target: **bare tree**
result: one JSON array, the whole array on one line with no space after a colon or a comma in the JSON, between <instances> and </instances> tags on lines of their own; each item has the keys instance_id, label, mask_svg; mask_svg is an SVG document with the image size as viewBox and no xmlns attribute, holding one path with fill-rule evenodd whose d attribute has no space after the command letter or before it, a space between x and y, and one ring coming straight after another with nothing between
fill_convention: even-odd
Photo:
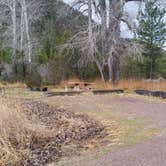
<instances>
[{"instance_id":1,"label":"bare tree","mask_svg":"<svg viewBox=\"0 0 166 166\"><path fill-rule=\"evenodd\" d=\"M42 1L38 1L32 0L28 1L24 0L18 0L18 1L21 6L21 28L20 26L21 32L21 42L20 40L21 46L21 51L26 51L27 49L27 56L28 54L27 60L30 65L32 62L32 58L33 40L33 36L31 36L31 24L35 21L39 19L42 13L41 14L40 8L42 8Z\"/></svg>"},{"instance_id":2,"label":"bare tree","mask_svg":"<svg viewBox=\"0 0 166 166\"><path fill-rule=\"evenodd\" d=\"M99 61L96 54L97 54L97 49L95 40L96 40L94 35L93 34L93 29L92 14L92 1L90 0L88 2L88 44L90 47L90 52L89 52L92 57L93 60L96 64L101 75L102 80L105 81L104 75L103 72L102 64Z\"/></svg>"},{"instance_id":3,"label":"bare tree","mask_svg":"<svg viewBox=\"0 0 166 166\"><path fill-rule=\"evenodd\" d=\"M11 24L10 27L12 31L12 61L13 65L17 61L16 54L16 50L18 50L22 53L24 52L26 56L25 57L24 61L28 62L30 65L32 62L32 50L33 46L32 39L33 38L31 34L31 24L35 21L39 19L41 15L42 1L28 0L0 0L0 6L4 6L3 7L4 10L2 12L6 13L5 10L9 10L11 20Z\"/></svg>"},{"instance_id":4,"label":"bare tree","mask_svg":"<svg viewBox=\"0 0 166 166\"><path fill-rule=\"evenodd\" d=\"M88 16L88 25L87 29L82 30L77 33L73 38L72 42L74 45L78 45L83 48L84 51L87 50L93 62L95 62L101 74L102 79L104 80L104 74L103 72L104 66L108 66L109 76L109 80L115 82L119 80L119 75L120 57L122 54L124 49L129 45L131 46L128 41L122 40L121 33L121 28L120 26L122 21L126 23L130 30L134 32L137 30L136 26L124 11L124 6L126 2L133 1L131 0L118 0L120 1L114 0L85 0L87 1L79 0L75 0L73 6L80 10ZM94 17L98 17L98 22L94 21ZM86 33L88 36L87 38L85 37ZM137 0L140 1L142 0Z\"/></svg>"}]
</instances>

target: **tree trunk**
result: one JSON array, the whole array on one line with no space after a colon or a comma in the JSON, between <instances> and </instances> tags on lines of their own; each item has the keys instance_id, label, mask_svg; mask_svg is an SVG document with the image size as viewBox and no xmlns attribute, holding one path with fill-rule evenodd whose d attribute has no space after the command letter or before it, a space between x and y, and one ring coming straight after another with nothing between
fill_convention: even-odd
<instances>
[{"instance_id":1,"label":"tree trunk","mask_svg":"<svg viewBox=\"0 0 166 166\"><path fill-rule=\"evenodd\" d=\"M92 0L88 0L88 37L90 48L90 57L91 55L94 62L95 62L100 73L101 77L101 78L104 82L105 80L103 72L102 66L98 60L96 56L96 51L95 47L96 48L93 35L93 30L92 15Z\"/></svg>"},{"instance_id":2,"label":"tree trunk","mask_svg":"<svg viewBox=\"0 0 166 166\"><path fill-rule=\"evenodd\" d=\"M15 73L17 76L17 60L16 56L17 42L17 29L16 14L16 0L14 0L12 1L11 12L12 22L13 28L12 26L13 36L13 42L12 46L13 44L12 57L12 63L14 67Z\"/></svg>"},{"instance_id":3,"label":"tree trunk","mask_svg":"<svg viewBox=\"0 0 166 166\"><path fill-rule=\"evenodd\" d=\"M20 39L20 52L23 52L23 48L24 34L24 11L25 10L21 9L21 21L20 34L21 32Z\"/></svg>"},{"instance_id":4,"label":"tree trunk","mask_svg":"<svg viewBox=\"0 0 166 166\"><path fill-rule=\"evenodd\" d=\"M23 3L21 3L24 16L24 20L25 24L24 27L25 25L25 30L27 39L28 53L28 62L31 66L32 60L32 49L30 35L29 27L29 23L27 9L26 1L24 0L20 1Z\"/></svg>"},{"instance_id":5,"label":"tree trunk","mask_svg":"<svg viewBox=\"0 0 166 166\"><path fill-rule=\"evenodd\" d=\"M154 75L155 67L155 58L153 57L151 57L150 64L150 68L149 77L151 80L154 79Z\"/></svg>"},{"instance_id":6,"label":"tree trunk","mask_svg":"<svg viewBox=\"0 0 166 166\"><path fill-rule=\"evenodd\" d=\"M153 77L153 61L151 57L150 64L150 70L149 77L152 81Z\"/></svg>"},{"instance_id":7,"label":"tree trunk","mask_svg":"<svg viewBox=\"0 0 166 166\"><path fill-rule=\"evenodd\" d=\"M120 64L119 55L118 55L116 57L115 55L115 60L114 64L115 62L114 67L114 76L115 74L113 81L113 83L116 83L114 84L118 83L119 79L120 71Z\"/></svg>"},{"instance_id":8,"label":"tree trunk","mask_svg":"<svg viewBox=\"0 0 166 166\"><path fill-rule=\"evenodd\" d=\"M26 65L24 59L24 52L22 50L21 54L22 64L22 69L23 79L25 82L26 76Z\"/></svg>"},{"instance_id":9,"label":"tree trunk","mask_svg":"<svg viewBox=\"0 0 166 166\"><path fill-rule=\"evenodd\" d=\"M108 67L109 77L109 81L112 81L113 79L113 63L112 56L109 56L108 61Z\"/></svg>"},{"instance_id":10,"label":"tree trunk","mask_svg":"<svg viewBox=\"0 0 166 166\"><path fill-rule=\"evenodd\" d=\"M120 0L122 1L113 0L109 0L109 37L108 41L110 45L109 50L108 66L109 68L109 79L113 81L114 82L118 82L119 78L119 66L121 49L120 46L120 27L121 19L123 15L123 9L125 2L126 1ZM112 59L112 61L109 60Z\"/></svg>"},{"instance_id":11,"label":"tree trunk","mask_svg":"<svg viewBox=\"0 0 166 166\"><path fill-rule=\"evenodd\" d=\"M107 26L107 12L106 1L104 0L100 0L99 4L100 8L101 22L101 35L102 49L102 54L103 60L106 55L106 43L107 45L106 40Z\"/></svg>"},{"instance_id":12,"label":"tree trunk","mask_svg":"<svg viewBox=\"0 0 166 166\"><path fill-rule=\"evenodd\" d=\"M100 73L101 78L104 83L105 81L105 79L103 70L101 66L101 65L96 62L96 64Z\"/></svg>"}]
</instances>

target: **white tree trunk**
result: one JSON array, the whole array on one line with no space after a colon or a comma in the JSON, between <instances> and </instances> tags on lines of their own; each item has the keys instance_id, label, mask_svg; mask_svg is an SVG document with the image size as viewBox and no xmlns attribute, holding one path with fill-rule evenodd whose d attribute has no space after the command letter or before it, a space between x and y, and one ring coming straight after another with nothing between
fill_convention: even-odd
<instances>
[{"instance_id":1,"label":"white tree trunk","mask_svg":"<svg viewBox=\"0 0 166 166\"><path fill-rule=\"evenodd\" d=\"M13 66L16 62L16 56L17 42L17 24L16 20L17 22L16 17L16 0L13 0L10 7L11 11L12 25L13 38L12 47L13 48L12 53L12 60Z\"/></svg>"},{"instance_id":2,"label":"white tree trunk","mask_svg":"<svg viewBox=\"0 0 166 166\"><path fill-rule=\"evenodd\" d=\"M28 54L28 63L31 64L32 62L32 48L30 34L29 27L29 23L27 9L26 1L25 0L21 0L21 5L24 17L24 26L27 40Z\"/></svg>"},{"instance_id":3,"label":"white tree trunk","mask_svg":"<svg viewBox=\"0 0 166 166\"><path fill-rule=\"evenodd\" d=\"M98 69L100 73L101 77L101 78L104 82L105 80L103 72L102 66L95 55L96 55L96 46L94 41L93 30L92 15L92 0L88 0L88 35L89 39L90 51L90 55L91 55L94 62L95 62Z\"/></svg>"},{"instance_id":4,"label":"white tree trunk","mask_svg":"<svg viewBox=\"0 0 166 166\"><path fill-rule=\"evenodd\" d=\"M103 60L106 56L106 44L107 44L106 40L107 26L107 12L106 1L104 0L100 0L99 3L100 9L101 23L101 38L102 42L101 40L102 44L102 54Z\"/></svg>"},{"instance_id":5,"label":"white tree trunk","mask_svg":"<svg viewBox=\"0 0 166 166\"><path fill-rule=\"evenodd\" d=\"M22 9L21 14L21 21L20 34L20 52L23 52L23 48L24 34L24 12Z\"/></svg>"}]
</instances>

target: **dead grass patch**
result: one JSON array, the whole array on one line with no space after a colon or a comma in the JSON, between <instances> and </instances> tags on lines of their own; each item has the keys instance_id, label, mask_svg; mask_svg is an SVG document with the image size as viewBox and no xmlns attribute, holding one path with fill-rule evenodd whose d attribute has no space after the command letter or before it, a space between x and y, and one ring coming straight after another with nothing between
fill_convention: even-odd
<instances>
[{"instance_id":1,"label":"dead grass patch","mask_svg":"<svg viewBox=\"0 0 166 166\"><path fill-rule=\"evenodd\" d=\"M29 166L43 165L52 161L55 161L65 155L70 154L69 152L66 152L63 146L73 144L76 146L72 146L77 150L79 146L83 147L84 143L90 141L91 139L100 137L102 132L104 129L104 127L94 120L90 119L89 117L68 112L64 110L58 110L54 108L40 102L36 102L31 100L27 100L23 102L19 100L14 100L10 98L0 98L0 107L1 105L0 114L0 165L5 166L7 165L16 166L22 165Z\"/></svg>"},{"instance_id":2,"label":"dead grass patch","mask_svg":"<svg viewBox=\"0 0 166 166\"><path fill-rule=\"evenodd\" d=\"M0 98L0 107L1 105L0 114L0 165L21 165L23 160L24 161L29 158L30 154L30 147L33 142L35 138L43 137L44 135L48 136L48 130L42 125L36 122L29 121L26 117L22 112L20 108L19 101L14 101L6 99Z\"/></svg>"}]
</instances>

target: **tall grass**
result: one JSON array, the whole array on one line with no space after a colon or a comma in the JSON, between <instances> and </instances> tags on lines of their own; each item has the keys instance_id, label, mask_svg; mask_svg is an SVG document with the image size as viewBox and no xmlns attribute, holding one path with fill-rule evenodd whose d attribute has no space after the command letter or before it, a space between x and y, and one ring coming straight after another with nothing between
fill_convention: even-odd
<instances>
[{"instance_id":1,"label":"tall grass","mask_svg":"<svg viewBox=\"0 0 166 166\"><path fill-rule=\"evenodd\" d=\"M142 89L149 90L164 91L166 91L166 80L156 80L152 81L144 80L135 80L132 79L128 80L120 80L119 84L117 85L120 89L121 88L128 90Z\"/></svg>"},{"instance_id":2,"label":"tall grass","mask_svg":"<svg viewBox=\"0 0 166 166\"><path fill-rule=\"evenodd\" d=\"M0 82L0 87L11 88L26 88L27 87L26 84L19 82L12 83L4 82Z\"/></svg>"},{"instance_id":3,"label":"tall grass","mask_svg":"<svg viewBox=\"0 0 166 166\"><path fill-rule=\"evenodd\" d=\"M166 80L153 80L155 81L140 80L129 79L127 80L120 80L118 84L114 85L109 82L107 82L105 83L100 80L95 80L92 85L94 89L116 89L118 88L123 89L128 91L132 91L138 89L152 90L161 91L166 91Z\"/></svg>"}]
</instances>

